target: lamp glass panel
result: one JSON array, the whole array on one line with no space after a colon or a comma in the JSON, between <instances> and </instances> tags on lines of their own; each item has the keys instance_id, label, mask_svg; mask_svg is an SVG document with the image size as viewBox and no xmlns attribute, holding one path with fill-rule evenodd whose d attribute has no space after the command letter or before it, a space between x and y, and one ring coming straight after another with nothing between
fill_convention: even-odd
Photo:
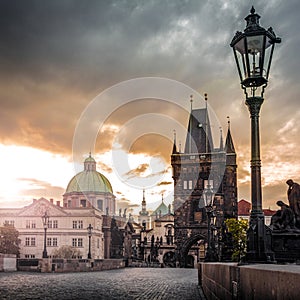
<instances>
[{"instance_id":1,"label":"lamp glass panel","mask_svg":"<svg viewBox=\"0 0 300 300\"><path fill-rule=\"evenodd\" d=\"M239 42L235 44L234 49L237 61L238 66L237 66L241 81L245 80L247 76L246 59L245 41L243 40L246 38L242 38Z\"/></svg>"},{"instance_id":2,"label":"lamp glass panel","mask_svg":"<svg viewBox=\"0 0 300 300\"><path fill-rule=\"evenodd\" d=\"M261 77L262 75L262 63L263 55L262 57L263 49L263 40L264 36L263 35L260 35L256 36L248 36L246 37L247 41L247 45L249 61L249 65L250 69L249 72L250 76L248 77Z\"/></svg>"},{"instance_id":3,"label":"lamp glass panel","mask_svg":"<svg viewBox=\"0 0 300 300\"><path fill-rule=\"evenodd\" d=\"M268 79L269 71L268 69L270 65L270 61L271 57L274 47L275 44L273 43L271 43L271 39L267 37L266 38L266 44L265 55L263 69L263 76L267 79Z\"/></svg>"}]
</instances>

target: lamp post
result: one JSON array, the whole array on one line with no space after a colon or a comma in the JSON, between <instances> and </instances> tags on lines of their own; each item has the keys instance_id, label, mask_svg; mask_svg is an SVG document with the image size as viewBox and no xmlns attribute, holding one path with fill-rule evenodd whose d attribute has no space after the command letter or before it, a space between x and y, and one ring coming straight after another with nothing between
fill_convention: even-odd
<instances>
[{"instance_id":1,"label":"lamp post","mask_svg":"<svg viewBox=\"0 0 300 300\"><path fill-rule=\"evenodd\" d=\"M243 33L238 31L235 35L230 45L233 49L235 59L242 87L246 96L245 102L249 109L251 121L251 200L252 208L250 216L250 226L248 232L248 243L246 259L249 262L263 262L272 260L272 254L266 241L266 236L262 206L261 171L260 146L259 121L259 114L261 106L264 100L263 95L268 82L269 73L274 49L276 43L280 43L281 39L277 37L271 27L267 30L259 25L259 15L255 13L254 7L252 7L250 13L245 19L247 24Z\"/></svg>"},{"instance_id":2,"label":"lamp post","mask_svg":"<svg viewBox=\"0 0 300 300\"><path fill-rule=\"evenodd\" d=\"M93 258L91 256L91 239L93 226L92 228L91 224L89 224L88 228L87 226L89 240L88 255L87 259L88 258L89 259Z\"/></svg>"},{"instance_id":3,"label":"lamp post","mask_svg":"<svg viewBox=\"0 0 300 300\"><path fill-rule=\"evenodd\" d=\"M213 207L214 196L215 194L210 184L209 183L205 189L204 188L203 196L207 217L207 249L205 257L205 261L208 262L212 262L217 260L216 258L214 246L213 247L212 242L215 243L212 240L211 220L214 214Z\"/></svg>"},{"instance_id":4,"label":"lamp post","mask_svg":"<svg viewBox=\"0 0 300 300\"><path fill-rule=\"evenodd\" d=\"M45 211L43 216L42 217L43 226L44 230L44 249L42 254L42 258L48 258L46 244L47 232L49 217L47 213L47 211Z\"/></svg>"}]
</instances>

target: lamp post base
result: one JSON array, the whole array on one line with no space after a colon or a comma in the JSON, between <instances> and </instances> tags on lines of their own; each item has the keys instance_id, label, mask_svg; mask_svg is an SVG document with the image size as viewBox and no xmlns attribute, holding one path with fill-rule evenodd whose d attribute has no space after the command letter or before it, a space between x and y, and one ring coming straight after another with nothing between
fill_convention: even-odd
<instances>
[{"instance_id":1,"label":"lamp post base","mask_svg":"<svg viewBox=\"0 0 300 300\"><path fill-rule=\"evenodd\" d=\"M217 262L218 260L216 254L214 252L208 251L205 256L204 261L207 262Z\"/></svg>"},{"instance_id":2,"label":"lamp post base","mask_svg":"<svg viewBox=\"0 0 300 300\"><path fill-rule=\"evenodd\" d=\"M42 256L42 258L48 258L47 251L44 250Z\"/></svg>"},{"instance_id":3,"label":"lamp post base","mask_svg":"<svg viewBox=\"0 0 300 300\"><path fill-rule=\"evenodd\" d=\"M262 212L260 213L252 213L250 219L250 225L247 234L247 248L248 250L245 257L243 258L242 262L247 263L275 263L275 255L271 248L272 242L271 231L264 223L264 216Z\"/></svg>"}]
</instances>

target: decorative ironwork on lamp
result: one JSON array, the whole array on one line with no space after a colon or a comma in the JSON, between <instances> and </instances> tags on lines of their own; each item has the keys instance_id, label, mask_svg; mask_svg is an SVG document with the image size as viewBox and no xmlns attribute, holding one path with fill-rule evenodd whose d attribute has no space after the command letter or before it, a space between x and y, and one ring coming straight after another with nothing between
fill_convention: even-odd
<instances>
[{"instance_id":1,"label":"decorative ironwork on lamp","mask_svg":"<svg viewBox=\"0 0 300 300\"><path fill-rule=\"evenodd\" d=\"M207 229L208 227L207 234L207 249L205 257L205 262L210 262L217 261L215 250L214 243L212 236L211 224L214 214L214 209L213 205L215 193L211 185L209 183L204 189L203 194L203 198L205 206L205 208L207 216Z\"/></svg>"},{"instance_id":2,"label":"decorative ironwork on lamp","mask_svg":"<svg viewBox=\"0 0 300 300\"><path fill-rule=\"evenodd\" d=\"M89 241L88 250L88 259L89 259L93 258L91 256L91 239L93 226L92 228L91 224L89 224L88 228L87 226L88 234Z\"/></svg>"}]
</instances>

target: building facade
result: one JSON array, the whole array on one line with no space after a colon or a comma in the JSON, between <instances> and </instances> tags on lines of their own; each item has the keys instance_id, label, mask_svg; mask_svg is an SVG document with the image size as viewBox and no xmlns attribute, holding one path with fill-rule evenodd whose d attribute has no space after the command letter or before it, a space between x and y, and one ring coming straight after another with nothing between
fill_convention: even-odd
<instances>
[{"instance_id":1,"label":"building facade","mask_svg":"<svg viewBox=\"0 0 300 300\"><path fill-rule=\"evenodd\" d=\"M236 154L230 130L229 123L225 144L223 146L223 139L221 134L219 145L215 147L213 141L208 112L207 108L191 110L184 152L177 151L176 136L174 140L173 150L171 156L171 163L173 171L174 189L174 227L177 258L181 266L186 266L188 254L189 250L196 245L207 244L207 218L203 195L206 188L211 187L214 193L214 199L213 203L215 218L214 228L219 229L213 234L219 234L226 218L237 218L237 175Z\"/></svg>"},{"instance_id":2,"label":"building facade","mask_svg":"<svg viewBox=\"0 0 300 300\"><path fill-rule=\"evenodd\" d=\"M5 208L0 208L0 224L7 224L12 225L19 231L20 245L20 258L42 258L46 247L48 257L54 257L57 250L64 246L70 246L76 252L76 258L86 258L101 259L124 255L125 248L123 244L124 241L123 234L126 230L126 219L121 217L114 219L116 203L111 184L105 176L96 170L96 162L90 155L84 162L84 170L75 175L70 181L63 197L63 205L61 206L59 200L54 204L52 199L49 200L42 198L35 200L29 205L19 209ZM47 221L45 225L43 222L43 217L47 214ZM129 240L128 233L125 240Z\"/></svg>"}]
</instances>

